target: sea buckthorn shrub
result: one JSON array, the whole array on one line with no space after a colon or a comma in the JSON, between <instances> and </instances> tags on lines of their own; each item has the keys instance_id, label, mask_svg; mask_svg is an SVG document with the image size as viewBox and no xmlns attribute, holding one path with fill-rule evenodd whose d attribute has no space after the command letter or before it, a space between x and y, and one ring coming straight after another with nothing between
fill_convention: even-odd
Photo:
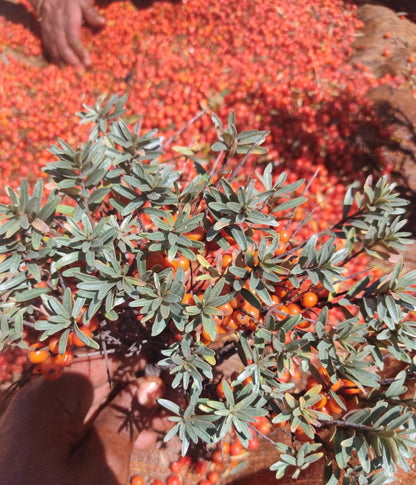
<instances>
[{"instance_id":1,"label":"sea buckthorn shrub","mask_svg":"<svg viewBox=\"0 0 416 485\"><path fill-rule=\"evenodd\" d=\"M182 405L164 398L158 402L169 411L174 424L164 439L180 436L184 457L194 443L216 449L211 460L218 465L259 445L258 436L268 436L276 448L275 475L296 477L314 461L325 460L325 483L336 483L342 474L344 483L382 483L399 466L405 468L415 440L414 391L410 382L415 372L416 323L413 319L415 271L403 275L401 261L387 274L360 261L361 256L384 260L404 250L410 235L402 230L407 201L399 197L386 177L350 186L346 192L339 221L326 230L301 232L315 217L295 218L298 209L307 204L309 183L304 180L291 181L268 164L240 179L247 163L266 154L263 145L270 132L255 130L238 131L234 112L225 124L217 115L211 114L216 140L204 154L188 146L172 146L178 158L164 160L165 140L154 130L142 131L140 124L129 124L124 105L127 97L113 96L79 112L82 123L92 123L88 141L75 149L62 140L50 150L55 159L44 168L50 180L46 191L40 178L31 191L25 179L18 190L7 188L9 202L0 205L0 345L28 350L26 375L40 374L39 378L55 379L86 349L120 358L145 355L152 366L171 376L171 387L183 396ZM198 461L194 471L213 484L219 473ZM187 458L170 467L175 474L193 463ZM285 431L287 440L271 439L273 429ZM228 374L223 370L232 356L235 368Z\"/></svg>"}]
</instances>

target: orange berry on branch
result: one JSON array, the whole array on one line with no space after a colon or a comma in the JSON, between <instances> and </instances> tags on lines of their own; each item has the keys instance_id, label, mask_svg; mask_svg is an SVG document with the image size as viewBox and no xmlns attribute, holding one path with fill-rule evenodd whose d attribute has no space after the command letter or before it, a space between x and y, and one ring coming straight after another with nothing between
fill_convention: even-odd
<instances>
[{"instance_id":1,"label":"orange berry on branch","mask_svg":"<svg viewBox=\"0 0 416 485\"><path fill-rule=\"evenodd\" d=\"M81 339L75 332L71 332L72 343L77 347L82 347L86 345ZM81 332L85 335L90 338L92 338L92 332L89 328L84 326L85 327L80 328L80 332Z\"/></svg>"},{"instance_id":2,"label":"orange berry on branch","mask_svg":"<svg viewBox=\"0 0 416 485\"><path fill-rule=\"evenodd\" d=\"M247 449L252 451L258 449L259 445L259 441L257 437L255 435L249 442L247 448Z\"/></svg>"},{"instance_id":3,"label":"orange berry on branch","mask_svg":"<svg viewBox=\"0 0 416 485\"><path fill-rule=\"evenodd\" d=\"M223 455L228 455L230 452L230 446L229 442L222 440L221 441L217 443L216 448L221 451Z\"/></svg>"},{"instance_id":4,"label":"orange berry on branch","mask_svg":"<svg viewBox=\"0 0 416 485\"><path fill-rule=\"evenodd\" d=\"M35 364L39 364L45 361L49 358L49 350L38 348L42 346L41 345L40 343L36 343L32 345L32 348L36 348L39 350L34 350L29 352L29 359L31 363Z\"/></svg>"},{"instance_id":5,"label":"orange berry on branch","mask_svg":"<svg viewBox=\"0 0 416 485\"><path fill-rule=\"evenodd\" d=\"M213 452L211 456L211 461L217 465L223 463L223 453L220 451L222 450L217 450Z\"/></svg>"},{"instance_id":6,"label":"orange berry on branch","mask_svg":"<svg viewBox=\"0 0 416 485\"><path fill-rule=\"evenodd\" d=\"M49 380L53 380L57 379L62 375L63 369L62 365L61 365L56 361L54 357L50 357L40 364L40 368L43 375L45 379Z\"/></svg>"},{"instance_id":7,"label":"orange berry on branch","mask_svg":"<svg viewBox=\"0 0 416 485\"><path fill-rule=\"evenodd\" d=\"M230 445L230 455L232 456L236 456L240 455L243 451L243 447L241 443L238 439L235 439Z\"/></svg>"},{"instance_id":8,"label":"orange berry on branch","mask_svg":"<svg viewBox=\"0 0 416 485\"><path fill-rule=\"evenodd\" d=\"M291 235L289 231L285 229L283 229L278 231L279 239L280 242L287 243L289 240Z\"/></svg>"},{"instance_id":9,"label":"orange berry on branch","mask_svg":"<svg viewBox=\"0 0 416 485\"><path fill-rule=\"evenodd\" d=\"M311 292L307 292L302 295L301 302L302 306L306 308L311 308L315 307L318 302L318 297L316 293Z\"/></svg>"},{"instance_id":10,"label":"orange berry on branch","mask_svg":"<svg viewBox=\"0 0 416 485\"><path fill-rule=\"evenodd\" d=\"M344 395L351 396L356 395L361 393L361 391L357 385L352 381L347 379L341 379L341 386L339 390L339 392L343 394Z\"/></svg>"}]
</instances>

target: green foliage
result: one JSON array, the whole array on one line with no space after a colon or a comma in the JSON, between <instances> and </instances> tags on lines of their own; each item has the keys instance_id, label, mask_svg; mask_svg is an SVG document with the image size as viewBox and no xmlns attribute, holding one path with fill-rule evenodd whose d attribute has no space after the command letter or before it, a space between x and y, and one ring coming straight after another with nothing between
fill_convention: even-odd
<instances>
[{"instance_id":1,"label":"green foliage","mask_svg":"<svg viewBox=\"0 0 416 485\"><path fill-rule=\"evenodd\" d=\"M226 129L216 115L211 116L219 139L211 146L222 166L212 175L203 168L208 165L192 147L174 147L192 170L192 176L162 159L165 146L155 130L142 134L138 123L131 128L123 117L126 97L112 96L105 104L103 99L80 114L83 123L93 122L88 142L74 150L62 140L50 150L57 159L45 167L54 188L47 195L40 180L31 193L25 180L18 191L6 189L11 202L0 205L0 348L13 344L25 347L39 341L46 346L52 336L58 336L60 354L70 347L70 335L77 335L89 348L126 355L146 353L152 364L171 375L173 388L183 395L182 406L163 398L159 403L171 412L174 425L164 439L180 436L183 453L200 440L210 446L234 431L245 447L251 438L255 419L265 415L273 424L285 423L290 442L273 437L277 460L271 468L279 479L287 473L294 477L325 455L324 483L336 484L341 477L345 484L381 483L411 456L415 430L414 399L405 397L416 369L415 271L404 275L401 261L386 276L376 276L369 270L356 276L347 265L366 255L384 260L406 248L410 235L403 231L407 201L399 197L386 177L347 189L340 221L333 227L304 239L295 236L305 222L294 222L294 210L309 203L303 179L289 184L285 173L274 175L272 163L263 167L243 184L234 182L236 176L254 155L263 153L267 131L237 131L235 117L231 113ZM238 363L236 375L222 378L224 397L215 396L216 385L230 356ZM315 306L291 314L288 304L298 304L308 291L320 296ZM387 380L383 375L388 358L400 363L400 371ZM81 329L95 317L102 323L91 339ZM340 409L332 414L319 406L323 395ZM276 301L275 294L279 286L288 290L283 304ZM232 327L225 312L230 308L240 319ZM300 443L295 434L301 429L312 442ZM290 228L290 241L283 241L282 230ZM352 409L349 393L354 393L356 408ZM334 386L348 382L340 391Z\"/></svg>"}]
</instances>

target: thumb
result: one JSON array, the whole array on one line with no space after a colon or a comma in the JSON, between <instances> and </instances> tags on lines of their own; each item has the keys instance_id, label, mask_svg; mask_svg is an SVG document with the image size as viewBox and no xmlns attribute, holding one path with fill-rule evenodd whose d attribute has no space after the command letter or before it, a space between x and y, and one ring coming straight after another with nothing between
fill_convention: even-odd
<instances>
[{"instance_id":1,"label":"thumb","mask_svg":"<svg viewBox=\"0 0 416 485\"><path fill-rule=\"evenodd\" d=\"M83 376L68 373L56 381L48 381L39 378L29 383L14 396L0 421L0 469L10 476L2 476L2 483L6 484L19 483L27 483L27 476L31 476L36 483L49 484L51 476L58 475L60 470L68 455L81 438L84 432L83 425L84 417L90 406L93 398L93 388L87 379ZM47 463L48 467L41 465Z\"/></svg>"},{"instance_id":2,"label":"thumb","mask_svg":"<svg viewBox=\"0 0 416 485\"><path fill-rule=\"evenodd\" d=\"M92 4L89 0L85 0L81 6L84 19L86 23L90 28L95 29L100 29L104 27L106 22L105 19Z\"/></svg>"}]
</instances>

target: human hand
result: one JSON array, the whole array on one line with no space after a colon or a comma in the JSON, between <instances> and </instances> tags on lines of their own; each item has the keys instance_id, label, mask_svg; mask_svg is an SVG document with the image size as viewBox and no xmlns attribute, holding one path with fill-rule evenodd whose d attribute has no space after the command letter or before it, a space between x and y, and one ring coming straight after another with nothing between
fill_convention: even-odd
<instances>
[{"instance_id":1,"label":"human hand","mask_svg":"<svg viewBox=\"0 0 416 485\"><path fill-rule=\"evenodd\" d=\"M134 446L140 449L148 447L157 440L156 431L165 431L169 426L168 418L156 409L156 399L162 395L163 385L159 378L141 378L132 380L126 371L120 372L123 377L122 390L105 406L110 391L104 359L100 358L79 359L57 380L49 381L40 376L19 390L0 419L0 481L2 485L31 485L35 484L52 485L89 485L93 484L108 485L125 484L128 478L130 457ZM110 366L111 373L117 374L116 365L113 361ZM138 367L145 365L143 360Z\"/></svg>"},{"instance_id":2,"label":"human hand","mask_svg":"<svg viewBox=\"0 0 416 485\"><path fill-rule=\"evenodd\" d=\"M89 54L81 42L81 27L83 20L91 29L99 29L103 28L105 24L105 20L94 7L91 0L30 0L33 6L37 10L40 21L41 35L44 51L49 60L59 65L63 65L67 64L79 69L91 67L92 63Z\"/></svg>"}]
</instances>

